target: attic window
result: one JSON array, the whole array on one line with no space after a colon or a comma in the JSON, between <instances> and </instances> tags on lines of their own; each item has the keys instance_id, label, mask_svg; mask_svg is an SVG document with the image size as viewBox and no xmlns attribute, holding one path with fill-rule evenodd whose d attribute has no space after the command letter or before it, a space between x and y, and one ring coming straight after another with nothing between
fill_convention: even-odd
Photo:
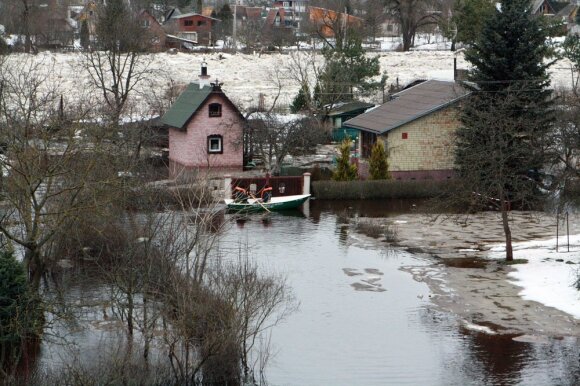
<instances>
[{"instance_id":1,"label":"attic window","mask_svg":"<svg viewBox=\"0 0 580 386\"><path fill-rule=\"evenodd\" d=\"M402 134L402 139L408 139L408 133L404 132Z\"/></svg>"},{"instance_id":2,"label":"attic window","mask_svg":"<svg viewBox=\"0 0 580 386\"><path fill-rule=\"evenodd\" d=\"M208 153L213 154L222 154L223 152L223 137L220 135L212 135L208 136Z\"/></svg>"},{"instance_id":3,"label":"attic window","mask_svg":"<svg viewBox=\"0 0 580 386\"><path fill-rule=\"evenodd\" d=\"M193 24L193 20L184 20L184 26L193 26L194 22Z\"/></svg>"},{"instance_id":4,"label":"attic window","mask_svg":"<svg viewBox=\"0 0 580 386\"><path fill-rule=\"evenodd\" d=\"M202 26L206 25L206 21L197 21L197 26Z\"/></svg>"},{"instance_id":5,"label":"attic window","mask_svg":"<svg viewBox=\"0 0 580 386\"><path fill-rule=\"evenodd\" d=\"M221 117L222 113L222 105L218 103L211 103L213 104L209 104L209 117Z\"/></svg>"}]
</instances>

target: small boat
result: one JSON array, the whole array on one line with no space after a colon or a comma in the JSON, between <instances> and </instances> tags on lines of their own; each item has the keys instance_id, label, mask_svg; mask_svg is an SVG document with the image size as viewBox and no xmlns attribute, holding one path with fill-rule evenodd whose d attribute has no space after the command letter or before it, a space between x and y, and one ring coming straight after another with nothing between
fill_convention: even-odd
<instances>
[{"instance_id":1,"label":"small boat","mask_svg":"<svg viewBox=\"0 0 580 386\"><path fill-rule=\"evenodd\" d=\"M226 199L224 200L228 210L233 211L262 211L266 210L273 211L293 209L298 207L308 200L310 193L305 195L298 195L275 197L271 197L269 201L263 203L260 199L254 198L248 198L246 202L236 201L233 199Z\"/></svg>"}]
</instances>

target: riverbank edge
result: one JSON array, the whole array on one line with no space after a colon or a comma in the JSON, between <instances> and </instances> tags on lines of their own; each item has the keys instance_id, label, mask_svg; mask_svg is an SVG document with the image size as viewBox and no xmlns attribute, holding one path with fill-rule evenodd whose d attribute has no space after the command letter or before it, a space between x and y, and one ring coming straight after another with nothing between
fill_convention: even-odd
<instances>
[{"instance_id":1,"label":"riverbank edge","mask_svg":"<svg viewBox=\"0 0 580 386\"><path fill-rule=\"evenodd\" d=\"M373 238L380 246L407 251L414 256L430 263L425 266L405 266L400 269L411 274L414 280L425 283L431 291L430 300L433 307L439 310L452 313L460 318L467 327L481 326L480 330L489 333L523 335L532 340L547 338L580 337L580 320L564 312L537 302L523 299L520 294L522 288L515 283L513 278L507 276L516 269L497 260L486 259L488 252L492 245L501 242L501 232L497 229L490 230L486 227L487 232L477 232L489 223L482 217L490 217L494 214L479 214L474 221L462 223L458 221L457 226L440 226L447 220L435 221L420 215L399 215L387 218L358 218L358 224L372 224L386 229L396 227L397 240L388 242ZM524 223L527 219L533 226L514 226L514 241L521 241L550 238L555 221L553 216L541 213L529 212L513 213L514 223ZM482 267L456 267L445 265L446 261L464 259L466 263L472 259L486 262ZM571 231L578 234L580 229L576 221ZM449 243L445 240L456 240Z\"/></svg>"}]
</instances>

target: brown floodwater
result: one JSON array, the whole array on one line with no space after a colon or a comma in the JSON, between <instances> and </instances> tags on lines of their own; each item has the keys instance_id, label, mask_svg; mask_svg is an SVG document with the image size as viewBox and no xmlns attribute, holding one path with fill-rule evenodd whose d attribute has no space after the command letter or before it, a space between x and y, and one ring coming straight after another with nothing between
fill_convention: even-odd
<instances>
[{"instance_id":1,"label":"brown floodwater","mask_svg":"<svg viewBox=\"0 0 580 386\"><path fill-rule=\"evenodd\" d=\"M271 385L580 385L580 344L576 339L563 337L523 341L512 335L490 335L467 328L465 323L453 315L434 309L429 299L430 291L426 284L414 281L411 275L400 268L431 264L432 261L367 240L356 233L349 220L356 216L377 217L421 211L421 201L383 200L363 202L313 201L304 210L280 214L239 216L226 214L224 221L229 225L220 244L226 250L236 250L240 243L247 244L261 269L284 275L300 305L298 310L270 332L271 359L266 369L266 378ZM93 361L98 354L99 341L113 344L120 339L112 324L94 322L101 321L106 290L101 284L84 281L76 282L72 276L64 294L72 303L87 304L94 302L96 306L77 311L80 316L78 323L100 328L81 329L76 325L59 325L59 335L66 331L68 340L76 342L81 361ZM60 343L47 340L43 345L37 362L39 366L57 368L71 358Z\"/></svg>"}]
</instances>

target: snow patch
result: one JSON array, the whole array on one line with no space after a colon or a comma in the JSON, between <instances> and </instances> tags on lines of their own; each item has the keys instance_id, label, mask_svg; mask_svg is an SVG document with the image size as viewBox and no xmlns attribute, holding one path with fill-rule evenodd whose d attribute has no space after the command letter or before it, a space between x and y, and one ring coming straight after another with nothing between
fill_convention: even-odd
<instances>
[{"instance_id":1,"label":"snow patch","mask_svg":"<svg viewBox=\"0 0 580 386\"><path fill-rule=\"evenodd\" d=\"M573 286L580 272L580 235L571 235L569 252L566 236L544 240L535 240L518 243L514 243L513 247L514 253L514 259L527 259L529 263L513 265L514 271L509 273L510 282L522 288L519 294L524 299L541 303L546 306L555 308L571 315L576 319L580 319L580 292ZM496 259L505 259L505 246L494 246L490 251L488 257ZM557 240L559 246L556 252L556 245Z\"/></svg>"},{"instance_id":2,"label":"snow patch","mask_svg":"<svg viewBox=\"0 0 580 386\"><path fill-rule=\"evenodd\" d=\"M490 328L486 326L479 325L465 321L464 320L463 324L466 329L483 333L491 335L493 335L497 334L495 331Z\"/></svg>"}]
</instances>

